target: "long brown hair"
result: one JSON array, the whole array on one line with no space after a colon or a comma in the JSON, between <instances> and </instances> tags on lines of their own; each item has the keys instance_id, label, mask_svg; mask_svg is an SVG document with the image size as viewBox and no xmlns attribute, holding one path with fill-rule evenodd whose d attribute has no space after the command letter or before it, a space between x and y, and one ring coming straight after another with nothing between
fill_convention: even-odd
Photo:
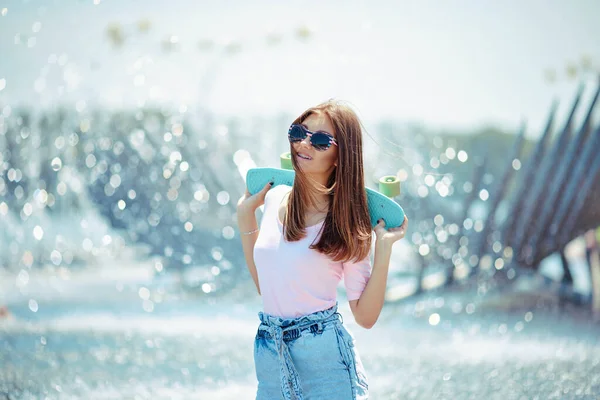
<instances>
[{"instance_id":1,"label":"long brown hair","mask_svg":"<svg viewBox=\"0 0 600 400\"><path fill-rule=\"evenodd\" d=\"M313 113L324 113L330 121L335 131L338 153L337 164L328 179L326 187L315 188L318 193L329 195L329 209L321 230L322 234L318 242L312 243L309 247L329 256L332 260L346 262L353 260L358 261L367 257L371 248L372 230L366 197L363 162L362 139L362 126L355 112L348 106L338 101L331 100L310 108L293 121L294 124L300 124ZM291 159L296 173L292 190L290 194L284 223L285 229L284 239L289 242L297 241L306 236L304 215L308 204L315 204L316 194L311 189L314 185L297 164L295 148L290 143Z\"/></svg>"}]
</instances>

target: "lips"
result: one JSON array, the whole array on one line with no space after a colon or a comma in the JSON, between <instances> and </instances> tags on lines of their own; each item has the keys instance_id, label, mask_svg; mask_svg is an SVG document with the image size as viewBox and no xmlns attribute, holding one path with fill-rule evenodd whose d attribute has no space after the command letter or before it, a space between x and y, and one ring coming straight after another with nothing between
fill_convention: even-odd
<instances>
[{"instance_id":1,"label":"lips","mask_svg":"<svg viewBox=\"0 0 600 400\"><path fill-rule=\"evenodd\" d=\"M311 157L307 155L302 153L298 153L298 157L304 159L310 160L312 159Z\"/></svg>"}]
</instances>

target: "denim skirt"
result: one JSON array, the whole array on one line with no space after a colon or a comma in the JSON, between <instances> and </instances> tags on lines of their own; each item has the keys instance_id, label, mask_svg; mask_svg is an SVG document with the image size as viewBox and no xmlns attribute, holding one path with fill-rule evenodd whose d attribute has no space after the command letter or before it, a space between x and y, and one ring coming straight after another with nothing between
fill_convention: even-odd
<instances>
[{"instance_id":1,"label":"denim skirt","mask_svg":"<svg viewBox=\"0 0 600 400\"><path fill-rule=\"evenodd\" d=\"M316 400L320 399L337 400L368 399L368 387L367 378L352 335L343 325L341 316L337 311L337 304L332 308L294 319L284 319L259 312L260 322L254 344L254 358L258 386L256 400Z\"/></svg>"}]
</instances>

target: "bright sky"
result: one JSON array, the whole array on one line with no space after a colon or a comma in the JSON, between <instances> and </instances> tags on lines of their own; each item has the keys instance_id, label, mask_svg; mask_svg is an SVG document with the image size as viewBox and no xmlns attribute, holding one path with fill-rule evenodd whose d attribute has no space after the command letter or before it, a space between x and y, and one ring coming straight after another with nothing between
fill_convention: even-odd
<instances>
[{"instance_id":1,"label":"bright sky","mask_svg":"<svg viewBox=\"0 0 600 400\"><path fill-rule=\"evenodd\" d=\"M561 100L560 115L564 117L575 94L577 82L566 77L566 65L571 62L580 65L583 55L589 55L596 70L600 72L600 0L457 1L259 1L125 0L0 1L0 103L53 104L60 101L99 103L116 106L137 104L141 100L187 105L190 111L200 104L224 115L275 115L282 111L298 114L309 106L332 97L351 101L366 122L388 117L401 122L421 122L430 127L462 128L471 129L489 123L515 130L522 119L527 119L530 137L540 133L553 97ZM107 25L120 22L128 38L120 50L113 49L107 37ZM177 35L179 50L168 54L160 46L171 35ZM220 49L228 41L241 43L240 52L226 56ZM140 35L135 24L145 17L152 23L150 33ZM204 38L218 43L212 51L200 51L197 43ZM296 32L306 25L313 33L307 41L300 41ZM543 73L548 69L556 69L557 81L549 85ZM266 38L270 31L282 37L277 45L267 45ZM588 98L596 81L588 79Z\"/></svg>"}]
</instances>

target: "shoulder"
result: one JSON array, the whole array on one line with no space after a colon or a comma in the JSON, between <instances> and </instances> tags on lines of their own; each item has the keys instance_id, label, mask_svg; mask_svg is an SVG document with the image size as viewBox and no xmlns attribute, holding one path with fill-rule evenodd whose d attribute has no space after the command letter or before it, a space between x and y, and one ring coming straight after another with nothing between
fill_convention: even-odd
<instances>
[{"instance_id":1,"label":"shoulder","mask_svg":"<svg viewBox=\"0 0 600 400\"><path fill-rule=\"evenodd\" d=\"M290 192L292 188L291 186L283 185L277 185L269 190L265 196L265 205L269 204L273 202L278 206L281 202L286 193Z\"/></svg>"},{"instance_id":2,"label":"shoulder","mask_svg":"<svg viewBox=\"0 0 600 400\"><path fill-rule=\"evenodd\" d=\"M273 198L273 197L277 197L281 199L286 193L290 192L292 188L291 186L283 185L277 185L269 190L264 198L268 197Z\"/></svg>"}]
</instances>

